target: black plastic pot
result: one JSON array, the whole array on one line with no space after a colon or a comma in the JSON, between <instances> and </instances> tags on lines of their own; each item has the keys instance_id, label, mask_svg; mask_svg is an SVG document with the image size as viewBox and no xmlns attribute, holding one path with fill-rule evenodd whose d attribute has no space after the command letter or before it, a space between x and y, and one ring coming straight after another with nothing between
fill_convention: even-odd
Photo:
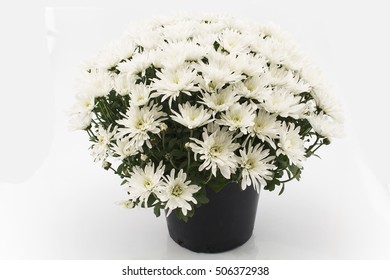
<instances>
[{"instance_id":1,"label":"black plastic pot","mask_svg":"<svg viewBox=\"0 0 390 280\"><path fill-rule=\"evenodd\" d=\"M178 219L174 212L167 217L167 222L169 233L172 239L181 246L195 252L199 252L214 253L226 251L242 245L252 236L256 215L259 195L252 187L248 187L244 192L237 183L230 183L217 193L206 187L207 195L210 201L206 204L196 209L193 217L189 218L188 223Z\"/></svg>"}]
</instances>

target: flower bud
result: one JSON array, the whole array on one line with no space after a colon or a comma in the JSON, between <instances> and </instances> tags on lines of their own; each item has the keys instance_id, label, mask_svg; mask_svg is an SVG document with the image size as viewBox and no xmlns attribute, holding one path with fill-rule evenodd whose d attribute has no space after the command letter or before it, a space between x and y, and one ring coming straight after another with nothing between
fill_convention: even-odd
<instances>
[{"instance_id":1,"label":"flower bud","mask_svg":"<svg viewBox=\"0 0 390 280\"><path fill-rule=\"evenodd\" d=\"M162 131L166 131L168 127L165 123L161 123L163 124L160 124L160 130Z\"/></svg>"},{"instance_id":2,"label":"flower bud","mask_svg":"<svg viewBox=\"0 0 390 280\"><path fill-rule=\"evenodd\" d=\"M118 204L124 208L131 209L135 207L133 206L135 206L133 201L129 200L125 201L122 201Z\"/></svg>"},{"instance_id":3,"label":"flower bud","mask_svg":"<svg viewBox=\"0 0 390 280\"><path fill-rule=\"evenodd\" d=\"M107 161L103 160L102 165L102 167L106 170L107 170L111 167L111 163Z\"/></svg>"},{"instance_id":4,"label":"flower bud","mask_svg":"<svg viewBox=\"0 0 390 280\"><path fill-rule=\"evenodd\" d=\"M144 154L140 154L142 155L140 157L142 161L146 161L148 158L148 156Z\"/></svg>"}]
</instances>

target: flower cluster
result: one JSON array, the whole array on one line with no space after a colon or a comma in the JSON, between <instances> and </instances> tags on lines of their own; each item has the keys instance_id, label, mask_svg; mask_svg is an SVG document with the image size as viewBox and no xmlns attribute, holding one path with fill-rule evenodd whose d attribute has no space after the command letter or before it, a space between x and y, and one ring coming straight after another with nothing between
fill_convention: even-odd
<instances>
[{"instance_id":1,"label":"flower cluster","mask_svg":"<svg viewBox=\"0 0 390 280\"><path fill-rule=\"evenodd\" d=\"M273 191L278 186L282 194L286 182L300 177L304 161L341 132L342 123L340 107L324 83L318 70L303 56L289 36L275 27L250 23L227 17L184 17L169 19L159 19L139 27L132 28L119 40L111 44L86 65L78 87L77 102L73 108L71 121L74 128L87 131L92 142L91 151L95 161L102 161L104 168L112 170L124 180L129 196L124 205L129 206L153 207L157 216L163 208L169 213L174 210L180 218L185 219L194 214L195 206L207 202L205 185L219 192L230 181L238 182L243 190L248 187Z\"/></svg>"}]
</instances>

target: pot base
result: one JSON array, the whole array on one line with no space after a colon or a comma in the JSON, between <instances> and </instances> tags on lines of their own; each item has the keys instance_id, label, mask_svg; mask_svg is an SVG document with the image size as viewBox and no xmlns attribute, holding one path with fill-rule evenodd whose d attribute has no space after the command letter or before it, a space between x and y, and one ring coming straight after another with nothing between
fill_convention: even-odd
<instances>
[{"instance_id":1,"label":"pot base","mask_svg":"<svg viewBox=\"0 0 390 280\"><path fill-rule=\"evenodd\" d=\"M240 246L249 240L252 235L256 216L259 195L253 188L249 187L243 192L237 183L230 183L217 193L206 187L207 195L210 201L206 204L196 209L193 217L189 218L188 223L178 219L174 213L167 217L167 223L170 237L178 244L183 247L195 252L214 253L222 252L230 250Z\"/></svg>"}]
</instances>

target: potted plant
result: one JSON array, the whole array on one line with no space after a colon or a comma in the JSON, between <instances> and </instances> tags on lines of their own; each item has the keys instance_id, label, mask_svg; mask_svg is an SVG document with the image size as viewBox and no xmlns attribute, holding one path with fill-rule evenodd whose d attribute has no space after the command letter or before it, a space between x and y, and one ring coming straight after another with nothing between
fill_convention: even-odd
<instances>
[{"instance_id":1,"label":"potted plant","mask_svg":"<svg viewBox=\"0 0 390 280\"><path fill-rule=\"evenodd\" d=\"M127 188L128 199L122 204L129 208L138 207L153 208L157 217L165 210L170 235L179 244L194 251L211 252L225 251L245 243L251 236L255 220L259 190L272 191L276 189L282 194L288 181L300 178L304 161L339 134L342 123L339 106L324 83L318 70L303 56L289 36L274 26L243 22L232 17L179 17L155 20L142 26L132 28L117 41L112 43L87 64L78 85L77 101L73 108L71 121L74 128L86 131L92 144L91 153L96 162L101 162L104 168L118 174Z\"/></svg>"}]
</instances>

